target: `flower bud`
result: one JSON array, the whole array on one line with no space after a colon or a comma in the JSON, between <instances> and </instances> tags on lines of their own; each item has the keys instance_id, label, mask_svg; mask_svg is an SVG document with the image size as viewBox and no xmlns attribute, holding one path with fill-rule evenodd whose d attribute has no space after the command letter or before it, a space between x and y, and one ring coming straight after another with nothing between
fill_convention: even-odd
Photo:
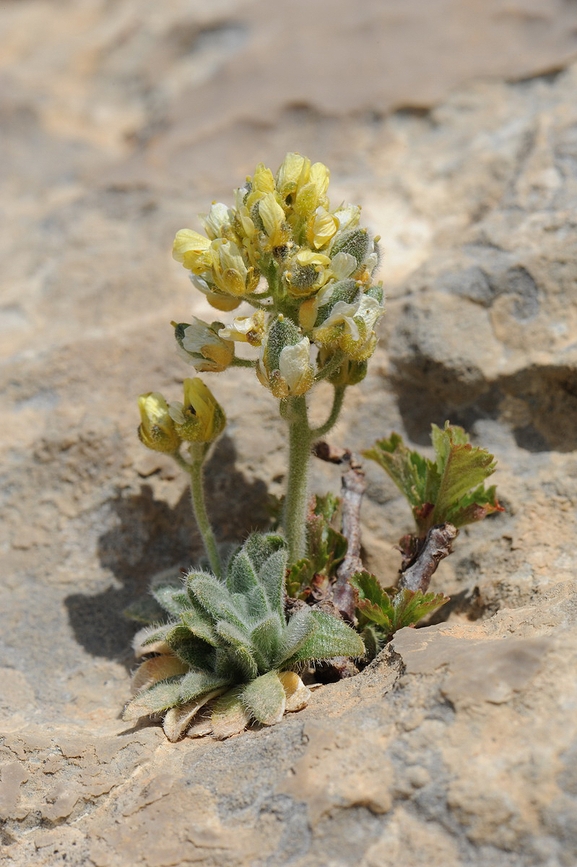
<instances>
[{"instance_id":1,"label":"flower bud","mask_svg":"<svg viewBox=\"0 0 577 867\"><path fill-rule=\"evenodd\" d=\"M220 372L224 370L231 364L234 357L234 344L229 340L224 339L219 335L219 331L224 326L219 322L214 322L210 325L194 317L193 324L182 323L178 324L172 323L175 328L175 336L182 355L199 372Z\"/></svg>"},{"instance_id":2,"label":"flower bud","mask_svg":"<svg viewBox=\"0 0 577 867\"><path fill-rule=\"evenodd\" d=\"M176 235L173 246L173 258L195 274L199 275L211 268L213 260L211 248L211 241L207 238L192 230L188 229L181 229Z\"/></svg>"},{"instance_id":3,"label":"flower bud","mask_svg":"<svg viewBox=\"0 0 577 867\"><path fill-rule=\"evenodd\" d=\"M367 373L368 365L367 361L355 361L350 358L344 358L342 363L326 380L336 386L349 386L356 385L364 379ZM319 364L321 371L324 366L330 362L333 354L330 350L321 349L319 353Z\"/></svg>"},{"instance_id":4,"label":"flower bud","mask_svg":"<svg viewBox=\"0 0 577 867\"><path fill-rule=\"evenodd\" d=\"M169 411L177 432L183 441L208 443L215 440L222 432L226 424L226 418L223 410L208 387L203 382L200 378L196 377L192 379L186 378L183 383L184 391L184 403L174 402L170 404Z\"/></svg>"},{"instance_id":5,"label":"flower bud","mask_svg":"<svg viewBox=\"0 0 577 867\"><path fill-rule=\"evenodd\" d=\"M301 395L310 389L314 381L314 373L310 360L310 342L307 337L303 337L297 327L290 320L280 317L273 323L263 344L257 370L257 374L261 383L270 389L275 397L282 398Z\"/></svg>"},{"instance_id":6,"label":"flower bud","mask_svg":"<svg viewBox=\"0 0 577 867\"><path fill-rule=\"evenodd\" d=\"M305 248L301 248L291 261L283 276L286 282L289 294L297 298L303 298L317 292L331 276L328 267L331 263L329 257Z\"/></svg>"},{"instance_id":7,"label":"flower bud","mask_svg":"<svg viewBox=\"0 0 577 867\"><path fill-rule=\"evenodd\" d=\"M331 248L331 257L342 252L353 256L360 267L369 251L370 239L367 230L362 227L357 229L353 229L337 235Z\"/></svg>"},{"instance_id":8,"label":"flower bud","mask_svg":"<svg viewBox=\"0 0 577 867\"><path fill-rule=\"evenodd\" d=\"M304 166L308 163L307 172L310 168L310 162L298 153L287 153L284 160L278 170L275 183L277 191L284 202L288 196L293 196L296 191Z\"/></svg>"},{"instance_id":9,"label":"flower bud","mask_svg":"<svg viewBox=\"0 0 577 867\"><path fill-rule=\"evenodd\" d=\"M329 316L317 327L313 331L313 338L316 344L327 349L335 350L339 348L355 361L363 361L369 358L374 351L377 339L374 329L377 322L384 312L383 308L376 299L370 296L363 294L359 300L352 303L338 301L332 308Z\"/></svg>"},{"instance_id":10,"label":"flower bud","mask_svg":"<svg viewBox=\"0 0 577 867\"><path fill-rule=\"evenodd\" d=\"M138 429L138 435L144 445L153 450L168 453L174 453L180 445L181 439L177 432L172 418L169 413L169 408L161 393L146 393L139 396L138 401L141 419L141 423Z\"/></svg>"},{"instance_id":11,"label":"flower bud","mask_svg":"<svg viewBox=\"0 0 577 867\"><path fill-rule=\"evenodd\" d=\"M359 294L358 284L351 279L327 283L315 297L304 302L299 311L299 322L304 331L309 331L325 322L338 302L353 303Z\"/></svg>"}]
</instances>

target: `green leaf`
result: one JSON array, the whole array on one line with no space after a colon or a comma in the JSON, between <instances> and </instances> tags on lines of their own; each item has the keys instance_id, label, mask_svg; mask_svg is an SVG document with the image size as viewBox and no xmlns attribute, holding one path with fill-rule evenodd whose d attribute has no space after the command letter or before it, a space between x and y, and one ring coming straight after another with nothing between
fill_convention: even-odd
<instances>
[{"instance_id":1,"label":"green leaf","mask_svg":"<svg viewBox=\"0 0 577 867\"><path fill-rule=\"evenodd\" d=\"M363 571L352 576L349 583L356 589L358 595L357 608L361 627L367 620L382 628L388 634L392 627L394 616L393 598L381 585L377 578L370 573Z\"/></svg>"},{"instance_id":2,"label":"green leaf","mask_svg":"<svg viewBox=\"0 0 577 867\"><path fill-rule=\"evenodd\" d=\"M320 610L310 609L310 613L315 625L314 629L301 644L298 650L289 658L284 661L283 665L289 666L299 662L326 659L336 656L361 657L366 653L361 637L355 631L341 620Z\"/></svg>"},{"instance_id":3,"label":"green leaf","mask_svg":"<svg viewBox=\"0 0 577 867\"><path fill-rule=\"evenodd\" d=\"M152 591L152 596L163 609L169 614L174 617L178 617L182 611L188 609L190 604L188 595L185 584L178 587L171 585L163 585L155 587Z\"/></svg>"},{"instance_id":4,"label":"green leaf","mask_svg":"<svg viewBox=\"0 0 577 867\"><path fill-rule=\"evenodd\" d=\"M424 617L431 614L440 608L444 604L449 601L449 597L442 594L428 593L403 589L395 595L394 604L395 613L394 626L394 631L417 623Z\"/></svg>"},{"instance_id":5,"label":"green leaf","mask_svg":"<svg viewBox=\"0 0 577 867\"><path fill-rule=\"evenodd\" d=\"M288 555L287 549L283 545L283 548L276 551L269 556L262 564L258 572L259 581L266 595L269 611L277 614L284 619L284 583L286 567Z\"/></svg>"},{"instance_id":6,"label":"green leaf","mask_svg":"<svg viewBox=\"0 0 577 867\"><path fill-rule=\"evenodd\" d=\"M286 591L288 596L292 598L298 598L304 589L311 583L315 573L314 567L312 561L308 558L303 558L292 565L286 578Z\"/></svg>"},{"instance_id":7,"label":"green leaf","mask_svg":"<svg viewBox=\"0 0 577 867\"><path fill-rule=\"evenodd\" d=\"M423 538L432 526L449 522L458 527L483 519L490 513L503 510L497 500L495 487L485 489L483 483L495 470L495 458L485 449L471 445L464 429L446 422L443 429L433 424L431 436L435 453L435 461L430 460L406 447L398 434L392 434L390 438L377 441L372 449L363 452L364 456L376 461L388 474L407 499L412 507L419 536Z\"/></svg>"},{"instance_id":8,"label":"green leaf","mask_svg":"<svg viewBox=\"0 0 577 867\"><path fill-rule=\"evenodd\" d=\"M166 637L176 624L171 622L160 626L147 626L137 632L133 638L133 647L136 655L140 656L148 652L155 652L154 645L166 642Z\"/></svg>"},{"instance_id":9,"label":"green leaf","mask_svg":"<svg viewBox=\"0 0 577 867\"><path fill-rule=\"evenodd\" d=\"M232 623L223 620L216 623L216 631L220 639L222 639L221 646L226 644L226 651L233 664L242 674L242 680L249 680L258 676L259 672L259 662L264 663L258 654L245 630L237 627Z\"/></svg>"},{"instance_id":10,"label":"green leaf","mask_svg":"<svg viewBox=\"0 0 577 867\"><path fill-rule=\"evenodd\" d=\"M129 721L143 716L161 712L179 703L181 674L158 682L152 686L140 692L126 707L123 714L123 719Z\"/></svg>"},{"instance_id":11,"label":"green leaf","mask_svg":"<svg viewBox=\"0 0 577 867\"><path fill-rule=\"evenodd\" d=\"M294 614L289 621L284 633L282 643L279 649L278 656L275 662L275 667L280 667L286 664L286 660L293 658L311 635L317 628L316 622L312 616L312 609L307 606Z\"/></svg>"},{"instance_id":12,"label":"green leaf","mask_svg":"<svg viewBox=\"0 0 577 867\"><path fill-rule=\"evenodd\" d=\"M251 716L263 725L273 725L279 722L284 714L286 703L286 694L278 675L274 670L255 679L244 688L241 694L241 700L244 706Z\"/></svg>"},{"instance_id":13,"label":"green leaf","mask_svg":"<svg viewBox=\"0 0 577 867\"><path fill-rule=\"evenodd\" d=\"M350 582L357 591L358 596L357 607L357 614L361 628L373 624L382 640L386 640L395 632L405 626L414 625L425 616L434 612L449 600L444 594L426 593L404 589L398 592L395 588L383 589L375 576L363 571L351 577Z\"/></svg>"},{"instance_id":14,"label":"green leaf","mask_svg":"<svg viewBox=\"0 0 577 867\"><path fill-rule=\"evenodd\" d=\"M190 671L182 677L180 681L179 704L185 704L199 698L204 694L229 685L231 680L203 671Z\"/></svg>"},{"instance_id":15,"label":"green leaf","mask_svg":"<svg viewBox=\"0 0 577 867\"><path fill-rule=\"evenodd\" d=\"M175 655L188 665L192 667L211 671L214 665L215 648L209 644L193 635L189 630L183 627L172 635L167 642Z\"/></svg>"},{"instance_id":16,"label":"green leaf","mask_svg":"<svg viewBox=\"0 0 577 867\"><path fill-rule=\"evenodd\" d=\"M214 624L212 619L208 613L201 608L196 600L194 604L190 603L189 608L180 614L181 621L191 633L214 647L218 645L218 638L214 629Z\"/></svg>"},{"instance_id":17,"label":"green leaf","mask_svg":"<svg viewBox=\"0 0 577 867\"><path fill-rule=\"evenodd\" d=\"M215 621L226 620L243 630L247 629L245 611L239 611L226 586L213 575L196 576L189 584L189 590L195 600L210 616Z\"/></svg>"},{"instance_id":18,"label":"green leaf","mask_svg":"<svg viewBox=\"0 0 577 867\"><path fill-rule=\"evenodd\" d=\"M284 628L284 616L282 621L278 614L274 613L254 627L251 633L252 644L257 649L259 654L264 659L264 664L260 669L264 671L274 667L274 662L278 654L279 647L282 641Z\"/></svg>"}]
</instances>

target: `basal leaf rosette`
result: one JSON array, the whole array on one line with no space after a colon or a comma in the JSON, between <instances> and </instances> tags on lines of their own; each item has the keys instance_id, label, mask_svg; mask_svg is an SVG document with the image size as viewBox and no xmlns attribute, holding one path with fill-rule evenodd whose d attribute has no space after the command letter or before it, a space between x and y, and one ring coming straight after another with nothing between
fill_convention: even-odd
<instances>
[{"instance_id":1,"label":"basal leaf rosette","mask_svg":"<svg viewBox=\"0 0 577 867\"><path fill-rule=\"evenodd\" d=\"M191 571L180 588L171 584L156 587L152 595L172 619L164 625L147 627L136 635L134 645L137 657L154 654L141 663L133 678L134 697L125 709L124 718L131 721L143 716L162 716L166 736L173 742L186 734L193 737L208 734L220 739L238 733L253 721L266 725L278 723L286 712L299 710L307 704L311 693L295 670L308 663L337 656L361 657L365 647L358 634L343 622L322 611L306 607L287 620L284 611L284 582L287 559L286 542L276 534L252 534L231 559L224 582L207 572Z\"/></svg>"}]
</instances>

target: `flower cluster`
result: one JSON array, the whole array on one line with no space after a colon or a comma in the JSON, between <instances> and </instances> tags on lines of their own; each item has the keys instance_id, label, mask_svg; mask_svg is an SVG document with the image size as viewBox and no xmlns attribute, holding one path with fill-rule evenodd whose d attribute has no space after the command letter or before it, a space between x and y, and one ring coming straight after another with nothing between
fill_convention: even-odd
<instances>
[{"instance_id":1,"label":"flower cluster","mask_svg":"<svg viewBox=\"0 0 577 867\"><path fill-rule=\"evenodd\" d=\"M234 343L246 343L260 350L255 364L259 380L279 398L303 395L310 389L319 374L342 386L360 381L376 345L375 327L383 311L383 290L372 279L379 260L378 241L359 225L361 207L343 204L331 211L328 197L329 169L296 153L288 153L276 174L260 163L242 188L235 190L235 207L216 202L201 219L206 235L184 228L176 234L172 256L191 272L192 282L218 311L232 311L244 300L256 309L252 316L237 317L228 327L219 321L209 324L196 319L191 323L174 324L181 354L199 371L219 372L235 362Z\"/></svg>"}]
</instances>

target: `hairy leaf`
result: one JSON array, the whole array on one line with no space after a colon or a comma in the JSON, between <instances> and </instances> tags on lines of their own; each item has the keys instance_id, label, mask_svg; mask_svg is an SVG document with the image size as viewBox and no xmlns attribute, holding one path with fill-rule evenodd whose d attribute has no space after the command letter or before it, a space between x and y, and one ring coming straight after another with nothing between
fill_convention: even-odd
<instances>
[{"instance_id":1,"label":"hairy leaf","mask_svg":"<svg viewBox=\"0 0 577 867\"><path fill-rule=\"evenodd\" d=\"M123 719L129 721L144 715L159 713L179 703L181 676L175 676L159 682L141 691L126 707L123 714Z\"/></svg>"},{"instance_id":2,"label":"hairy leaf","mask_svg":"<svg viewBox=\"0 0 577 867\"><path fill-rule=\"evenodd\" d=\"M309 609L316 627L301 644L298 650L284 663L287 667L299 662L326 659L336 656L364 657L365 649L361 638L354 630L342 621L325 612L314 609Z\"/></svg>"},{"instance_id":3,"label":"hairy leaf","mask_svg":"<svg viewBox=\"0 0 577 867\"><path fill-rule=\"evenodd\" d=\"M250 715L263 725L272 725L280 721L284 713L286 704L286 693L276 671L271 671L250 682L243 690L241 694L242 703Z\"/></svg>"},{"instance_id":4,"label":"hairy leaf","mask_svg":"<svg viewBox=\"0 0 577 867\"><path fill-rule=\"evenodd\" d=\"M216 623L216 631L222 641L221 645L226 647L226 652L236 668L242 671L242 680L249 680L259 675L259 667L258 662L264 662L253 645L249 636L243 629L239 629L235 624L223 620Z\"/></svg>"},{"instance_id":5,"label":"hairy leaf","mask_svg":"<svg viewBox=\"0 0 577 867\"><path fill-rule=\"evenodd\" d=\"M242 688L236 688L228 691L214 701L211 717L211 731L213 736L218 739L224 739L242 732L250 722L250 715L240 697L242 693Z\"/></svg>"},{"instance_id":6,"label":"hairy leaf","mask_svg":"<svg viewBox=\"0 0 577 867\"><path fill-rule=\"evenodd\" d=\"M260 583L266 595L269 611L275 613L284 618L284 582L288 553L285 545L274 552L261 564L258 575Z\"/></svg>"},{"instance_id":7,"label":"hairy leaf","mask_svg":"<svg viewBox=\"0 0 577 867\"><path fill-rule=\"evenodd\" d=\"M143 628L136 633L133 638L133 648L136 656L139 657L147 653L161 652L163 646L168 649L166 642L166 637L176 624L172 623L168 623L161 626L148 626Z\"/></svg>"},{"instance_id":8,"label":"hairy leaf","mask_svg":"<svg viewBox=\"0 0 577 867\"><path fill-rule=\"evenodd\" d=\"M184 704L197 699L204 694L230 685L231 681L205 671L190 671L181 678L178 704Z\"/></svg>"},{"instance_id":9,"label":"hairy leaf","mask_svg":"<svg viewBox=\"0 0 577 867\"><path fill-rule=\"evenodd\" d=\"M279 615L275 613L263 620L252 629L251 636L253 646L258 649L259 655L263 660L264 665L258 667L263 671L273 668L283 636L283 623Z\"/></svg>"},{"instance_id":10,"label":"hairy leaf","mask_svg":"<svg viewBox=\"0 0 577 867\"><path fill-rule=\"evenodd\" d=\"M189 607L189 598L187 592L186 587L183 583L179 588L172 585L163 585L155 587L152 591L152 596L163 609L170 615L174 617L178 617L182 611Z\"/></svg>"}]
</instances>

